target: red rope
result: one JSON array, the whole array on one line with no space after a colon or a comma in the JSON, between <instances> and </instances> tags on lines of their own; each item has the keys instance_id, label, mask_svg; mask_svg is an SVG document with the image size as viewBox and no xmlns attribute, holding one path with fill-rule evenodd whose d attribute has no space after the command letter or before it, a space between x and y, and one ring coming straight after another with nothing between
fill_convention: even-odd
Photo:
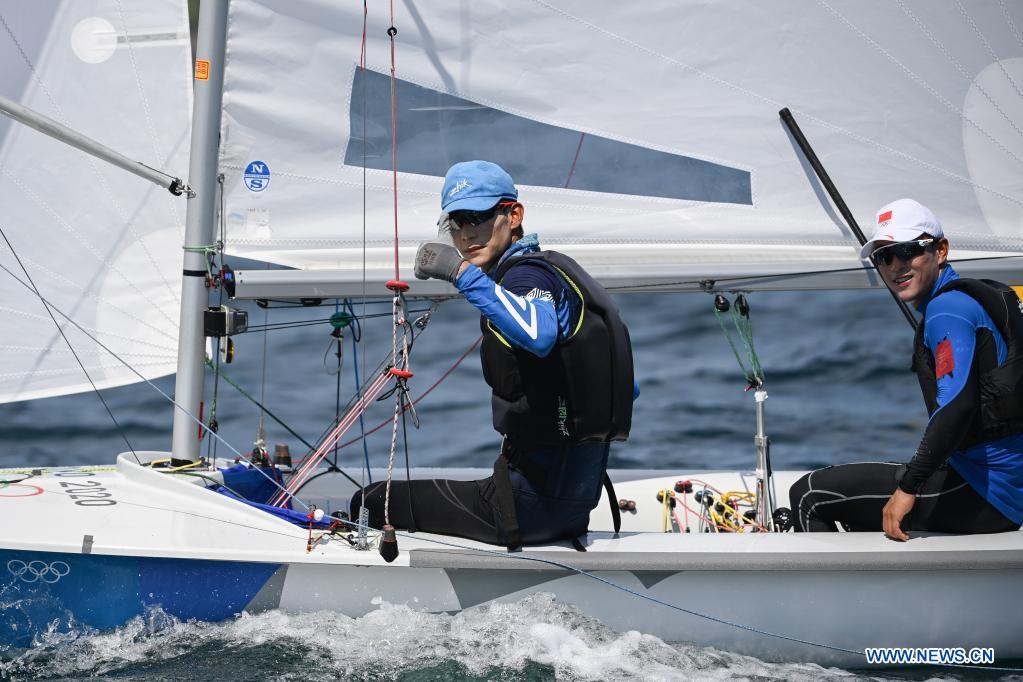
<instances>
[{"instance_id":1,"label":"red rope","mask_svg":"<svg viewBox=\"0 0 1023 682\"><path fill-rule=\"evenodd\" d=\"M396 77L395 54L395 37L397 30L394 24L394 2L390 1L390 26L387 32L390 38L391 76L391 111L392 133L392 164L394 207L394 263L395 271L394 280L400 280L399 269L399 248L397 168L396 119Z\"/></svg>"},{"instance_id":2,"label":"red rope","mask_svg":"<svg viewBox=\"0 0 1023 682\"><path fill-rule=\"evenodd\" d=\"M415 406L450 376L453 372L479 345L483 338L482 334L466 349L450 368L445 371L431 386L409 404L404 405L405 411ZM356 443L378 431L392 422L392 418L389 418L358 437L338 445L339 450ZM304 468L310 457L315 457L315 450L296 464L296 473Z\"/></svg>"},{"instance_id":3,"label":"red rope","mask_svg":"<svg viewBox=\"0 0 1023 682\"><path fill-rule=\"evenodd\" d=\"M373 381L362 396L329 435L325 439L314 453L305 459L298 469L292 476L285 490L281 491L271 499L270 504L274 506L283 506L310 477L315 467L326 455L354 423L360 414L376 399L390 379L390 373L382 373Z\"/></svg>"},{"instance_id":4,"label":"red rope","mask_svg":"<svg viewBox=\"0 0 1023 682\"><path fill-rule=\"evenodd\" d=\"M405 405L404 410L408 409L415 406L426 397L456 369L468 356L473 351L478 347L484 337L481 334L446 372L425 391L409 404ZM356 443L368 436L378 431L392 422L392 418L389 418L372 429L357 437L338 446L339 450Z\"/></svg>"}]
</instances>

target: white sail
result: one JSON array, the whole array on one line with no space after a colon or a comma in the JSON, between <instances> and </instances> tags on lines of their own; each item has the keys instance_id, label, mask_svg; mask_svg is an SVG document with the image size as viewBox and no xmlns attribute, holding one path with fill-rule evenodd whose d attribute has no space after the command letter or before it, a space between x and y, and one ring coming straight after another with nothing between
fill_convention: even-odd
<instances>
[{"instance_id":1,"label":"white sail","mask_svg":"<svg viewBox=\"0 0 1023 682\"><path fill-rule=\"evenodd\" d=\"M856 240L827 199L778 117L780 108L790 108L866 232L878 206L906 195L931 206L943 221L958 258L1023 251L1023 5L1017 2L761 1L718 3L663 1L627 5L566 0L396 3L398 194L402 276L408 279L415 244L435 234L440 176L451 162L480 157L500 162L517 179L529 229L539 231L543 244L574 254L610 285L663 283L665 289L694 287L699 280L861 267ZM305 0L246 0L232 3L224 108L222 167L228 182L228 246L236 253L309 270L343 269L354 282L362 279L364 219L368 279L375 283L393 277L389 19L386 6L370 3L363 72L363 4ZM759 286L876 286L862 271L758 282ZM986 262L988 272L1017 272L1021 261Z\"/></svg>"},{"instance_id":2,"label":"white sail","mask_svg":"<svg viewBox=\"0 0 1023 682\"><path fill-rule=\"evenodd\" d=\"M0 401L5 402L90 390L90 383L41 303L28 285L17 256L45 298L148 378L162 376L175 371L185 200L26 127L0 116L0 223L14 250L0 244L0 306ZM187 167L191 107L190 46L186 3L173 0L66 0L42 3L6 3L0 11L0 94L147 165L184 177ZM102 388L139 381L137 375L58 315L65 332L95 385Z\"/></svg>"}]
</instances>

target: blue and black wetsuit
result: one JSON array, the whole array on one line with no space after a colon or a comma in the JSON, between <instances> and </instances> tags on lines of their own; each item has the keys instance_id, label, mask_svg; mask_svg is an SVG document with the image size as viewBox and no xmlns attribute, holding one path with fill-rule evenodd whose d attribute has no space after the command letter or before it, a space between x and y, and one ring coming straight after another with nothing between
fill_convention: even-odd
<instances>
[{"instance_id":1,"label":"blue and black wetsuit","mask_svg":"<svg viewBox=\"0 0 1023 682\"><path fill-rule=\"evenodd\" d=\"M605 475L610 441L626 438L631 421L631 402L639 392L634 384L628 335L609 297L569 258L550 252L541 252L536 235L528 235L513 243L489 274L470 264L456 281L456 288L480 311L484 337L481 353L485 378L493 389L494 428L505 437L493 476L477 481L431 480L392 483L390 510L391 525L471 538L485 542L511 546L574 538L586 532L590 511L597 505ZM383 486L379 483L365 490L371 525L383 524ZM355 514L361 497L356 496L351 505Z\"/></svg>"},{"instance_id":2,"label":"blue and black wetsuit","mask_svg":"<svg viewBox=\"0 0 1023 682\"><path fill-rule=\"evenodd\" d=\"M861 463L837 466L812 472L795 483L789 493L797 530L835 530L837 522L852 530L881 530L883 507L896 488L917 496L917 503L903 522L903 529L966 533L1000 532L1019 528L1023 521L1023 427L1018 407L1023 403L1018 376L1007 382L996 373L1015 374L1021 348L1010 349L1002 332L983 305L960 286L969 282L986 288L991 285L959 279L951 265L944 267L923 307L924 321L916 355L930 418L917 452L908 464L884 463ZM1009 332L1019 329L1023 312L1010 304L1000 307ZM998 385L1008 385L1001 402L993 406L992 376Z\"/></svg>"}]
</instances>

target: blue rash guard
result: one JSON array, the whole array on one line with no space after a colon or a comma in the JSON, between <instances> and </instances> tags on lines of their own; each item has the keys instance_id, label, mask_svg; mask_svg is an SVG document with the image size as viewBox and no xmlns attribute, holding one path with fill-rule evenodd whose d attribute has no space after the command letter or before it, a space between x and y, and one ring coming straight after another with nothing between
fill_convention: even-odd
<instances>
[{"instance_id":1,"label":"blue rash guard","mask_svg":"<svg viewBox=\"0 0 1023 682\"><path fill-rule=\"evenodd\" d=\"M956 449L974 418L979 400L979 384L975 357L982 353L993 353L999 366L1004 364L1007 354L1006 342L983 306L964 292L952 290L935 297L937 291L959 277L950 264L946 264L922 308L925 319L924 342L935 360L937 383L937 407L931 416L919 449L900 485L901 489L911 493L946 460L974 489L1010 520L1023 525L1023 434L1016 434L960 450Z\"/></svg>"}]
</instances>

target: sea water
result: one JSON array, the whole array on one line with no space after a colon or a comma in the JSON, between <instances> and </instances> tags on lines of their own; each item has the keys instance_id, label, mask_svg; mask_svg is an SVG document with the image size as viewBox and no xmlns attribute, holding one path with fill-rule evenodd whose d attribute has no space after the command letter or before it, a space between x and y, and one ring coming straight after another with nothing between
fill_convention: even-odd
<instances>
[{"instance_id":1,"label":"sea water","mask_svg":"<svg viewBox=\"0 0 1023 682\"><path fill-rule=\"evenodd\" d=\"M0 653L0 679L104 677L111 679L343 679L468 680L739 679L756 680L887 679L868 670L844 671L795 662L776 664L634 632L618 633L544 593L514 603L485 606L454 615L421 613L403 604L380 603L378 610L355 620L335 613L293 614L275 611L212 624L179 622L156 609L112 632L50 633L28 651ZM755 351L763 366L769 394L766 425L776 469L804 469L860 459L908 461L927 421L910 362L912 331L885 291L852 292L760 293L749 296ZM676 469L752 469L755 457L753 400L707 294L635 294L618 298L631 331L641 395L636 402L631 440L612 449L611 467ZM334 307L265 310L250 306L250 325L322 320L316 325L275 329L267 335L265 358L262 334L236 336L237 359L222 370L307 441L315 441L354 391L357 353L362 379L390 352L391 328L386 316L364 320L359 347L351 347L352 328L346 330L340 373L328 319ZM0 466L109 463L130 444L134 449L167 449L172 409L155 389L144 384L104 391L123 437L94 394L0 406ZM408 424L408 449L411 466L489 466L499 441L490 424L489 396L473 353L416 407L421 428ZM441 304L413 346L411 394L417 397L443 375L479 335L478 319L462 300ZM218 388L219 456L250 452L259 424L259 409L222 380ZM390 428L384 428L339 452L339 465L356 476L367 454L373 467L385 464L390 449ZM997 674L922 668L897 675L899 679L994 679ZM264 416L267 443L286 442L298 454L302 445L279 424ZM386 400L366 412L364 432L388 420L394 404ZM737 351L748 368L751 359L732 329ZM165 377L154 384L172 394L173 380ZM387 313L387 305L374 305L366 313Z\"/></svg>"}]
</instances>

